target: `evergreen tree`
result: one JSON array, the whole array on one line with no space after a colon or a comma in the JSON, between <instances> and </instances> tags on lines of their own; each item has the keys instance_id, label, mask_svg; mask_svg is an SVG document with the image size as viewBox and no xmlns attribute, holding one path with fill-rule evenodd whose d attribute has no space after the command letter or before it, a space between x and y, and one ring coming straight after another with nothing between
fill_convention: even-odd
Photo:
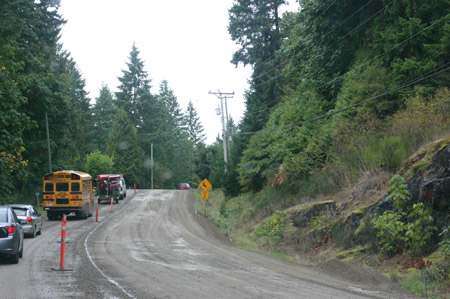
<instances>
[{"instance_id":1,"label":"evergreen tree","mask_svg":"<svg viewBox=\"0 0 450 299\"><path fill-rule=\"evenodd\" d=\"M193 144L196 150L199 148L200 144L204 143L205 138L204 129L202 125L199 120L199 117L197 116L197 112L191 101L189 101L186 111L185 116L185 121L187 129L189 135L189 139Z\"/></svg>"},{"instance_id":2,"label":"evergreen tree","mask_svg":"<svg viewBox=\"0 0 450 299\"><path fill-rule=\"evenodd\" d=\"M144 62L139 57L139 51L133 42L133 45L130 53L129 62L127 62L128 70L122 70L123 76L118 78L121 83L119 87L119 92L116 93L116 103L119 108L123 108L128 114L134 125L137 128L141 126L143 121L142 114L143 105L150 100L150 84L151 80L147 78L148 74L144 69Z\"/></svg>"},{"instance_id":3,"label":"evergreen tree","mask_svg":"<svg viewBox=\"0 0 450 299\"><path fill-rule=\"evenodd\" d=\"M182 111L180 107L176 97L171 89L169 88L167 80L163 80L160 85L160 87L158 95L158 99L164 103L174 122L177 127L182 128L184 125L183 116Z\"/></svg>"},{"instance_id":4,"label":"evergreen tree","mask_svg":"<svg viewBox=\"0 0 450 299\"><path fill-rule=\"evenodd\" d=\"M96 100L94 107L92 109L92 114L91 139L91 143L95 145L95 148L100 150L101 152L105 152L108 138L112 130L112 125L114 121L114 118L117 112L117 107L115 106L113 96L107 85L103 85L100 90L99 96Z\"/></svg>"},{"instance_id":5,"label":"evergreen tree","mask_svg":"<svg viewBox=\"0 0 450 299\"><path fill-rule=\"evenodd\" d=\"M83 169L85 162L85 157L87 153L94 150L95 148L88 138L88 132L92 122L92 118L90 106L90 99L85 89L85 81L82 77L76 64L67 52L62 53L61 69L65 68L61 77L67 80L63 81L66 98L68 104L71 108L71 113L67 115L69 124L67 137L65 136L67 146L58 158L60 162L58 164L64 165L63 167L67 169Z\"/></svg>"},{"instance_id":6,"label":"evergreen tree","mask_svg":"<svg viewBox=\"0 0 450 299\"><path fill-rule=\"evenodd\" d=\"M106 152L108 156L113 157L115 172L122 174L130 185L135 183L139 186L144 183L140 175L144 160L144 156L142 150L139 145L137 132L127 113L123 109L119 109L115 117L111 133L108 140L107 150Z\"/></svg>"},{"instance_id":7,"label":"evergreen tree","mask_svg":"<svg viewBox=\"0 0 450 299\"><path fill-rule=\"evenodd\" d=\"M61 25L65 23L58 14L59 1L45 0L40 1L22 0L6 0L0 2L0 9L2 16L0 20L0 56L1 64L0 68L5 67L1 80L5 83L5 75L12 75L5 91L0 92L2 104L13 104L15 112L11 111L6 126L15 122L13 132L15 136L14 141L9 143L19 150L21 155L11 153L20 161L27 160L28 167L18 178L13 180L18 194L23 190L28 193L33 187L41 184L42 174L48 171L48 162L45 126L45 115L48 114L50 132L53 167L59 170L72 161L66 154L72 146L70 133L73 116L86 101L86 96L82 94L83 83L68 54L64 53L58 43ZM80 134L74 137L78 140L82 140L83 130L80 130ZM27 126L28 120L30 120L29 130L23 131ZM18 144L22 143L24 147L16 147L14 143ZM1 112L7 112L9 107L5 107ZM78 106L73 114L73 105ZM81 157L76 152L73 157ZM7 96L9 101L3 101Z\"/></svg>"},{"instance_id":8,"label":"evergreen tree","mask_svg":"<svg viewBox=\"0 0 450 299\"><path fill-rule=\"evenodd\" d=\"M280 81L279 75L281 68L281 64L275 52L280 48L281 42L279 8L282 4L286 4L284 0L237 0L229 11L229 25L228 30L232 38L241 47L233 55L232 63L236 65L240 63L245 65L250 64L253 68L252 78L250 81L250 88L245 95L246 99L246 109L243 120L243 126L245 131L256 131L262 129L268 118L270 110L279 100L281 96Z\"/></svg>"},{"instance_id":9,"label":"evergreen tree","mask_svg":"<svg viewBox=\"0 0 450 299\"><path fill-rule=\"evenodd\" d=\"M192 168L193 170L193 145L188 139L188 135L185 125L185 121L176 97L173 92L168 86L168 82L164 80L161 83L159 93L157 97L159 101L165 105L167 111L165 119L163 118L165 122L162 128L164 131L164 135L161 141L163 145L161 148L162 152L161 156L165 162L167 169L171 174L171 176L166 178L164 185L171 188L180 182L190 182L193 173Z\"/></svg>"}]
</instances>

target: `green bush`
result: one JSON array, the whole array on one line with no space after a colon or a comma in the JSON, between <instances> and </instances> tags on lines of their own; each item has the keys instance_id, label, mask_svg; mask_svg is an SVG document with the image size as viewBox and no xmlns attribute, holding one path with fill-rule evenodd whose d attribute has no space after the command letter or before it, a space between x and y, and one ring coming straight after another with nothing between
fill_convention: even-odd
<instances>
[{"instance_id":1,"label":"green bush","mask_svg":"<svg viewBox=\"0 0 450 299\"><path fill-rule=\"evenodd\" d=\"M446 226L439 235L442 239L439 245L442 246L446 259L450 259L450 226Z\"/></svg>"},{"instance_id":2,"label":"green bush","mask_svg":"<svg viewBox=\"0 0 450 299\"><path fill-rule=\"evenodd\" d=\"M86 167L85 165L86 171L90 174L95 178L100 174L106 173L110 173L114 172L113 170L114 164L113 160L110 156L102 154L101 153L100 151L96 150L86 156Z\"/></svg>"},{"instance_id":3,"label":"green bush","mask_svg":"<svg viewBox=\"0 0 450 299\"><path fill-rule=\"evenodd\" d=\"M410 200L409 192L405 183L405 179L399 175L395 175L390 181L388 200L392 200L396 211L386 211L381 215L373 219L372 223L377 230L377 235L382 252L389 255L394 254L403 249L409 248L415 254L421 254L426 247L427 242L433 235L432 231L437 229L433 224L434 220L431 214L431 209L426 207L423 203L414 204L412 208L407 213L402 210L406 201Z\"/></svg>"},{"instance_id":4,"label":"green bush","mask_svg":"<svg viewBox=\"0 0 450 299\"><path fill-rule=\"evenodd\" d=\"M275 214L268 218L263 224L259 225L255 231L256 236L265 238L270 244L274 245L278 244L287 236L288 232L288 228L292 227L292 223L288 216L286 212L280 211L276 211Z\"/></svg>"},{"instance_id":5,"label":"green bush","mask_svg":"<svg viewBox=\"0 0 450 299\"><path fill-rule=\"evenodd\" d=\"M381 246L381 252L388 254L397 253L400 249L404 248L407 239L404 235L404 231L406 230L405 224L403 221L405 214L404 212L385 211L382 215L372 220L372 223L378 231L376 236L380 239L379 243Z\"/></svg>"},{"instance_id":6,"label":"green bush","mask_svg":"<svg viewBox=\"0 0 450 299\"><path fill-rule=\"evenodd\" d=\"M408 245L414 253L419 254L425 250L427 246L427 242L433 235L433 231L437 230L437 227L432 225L434 221L433 217L431 215L431 209L426 207L423 203L417 203L419 204L414 204L413 208L409 212L409 216L408 214L409 221L406 225L406 231L405 235L408 241Z\"/></svg>"}]
</instances>

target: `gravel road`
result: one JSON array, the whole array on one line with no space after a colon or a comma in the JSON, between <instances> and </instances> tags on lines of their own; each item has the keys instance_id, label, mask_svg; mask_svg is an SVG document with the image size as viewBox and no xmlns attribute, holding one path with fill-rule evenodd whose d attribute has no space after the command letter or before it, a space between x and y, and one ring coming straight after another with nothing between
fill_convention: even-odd
<instances>
[{"instance_id":1,"label":"gravel road","mask_svg":"<svg viewBox=\"0 0 450 299\"><path fill-rule=\"evenodd\" d=\"M60 263L60 221L44 221L43 235L25 239L24 256L16 266L0 260L0 298L322 298L414 298L378 275L362 269L345 267L339 263L330 263L327 267L315 268L297 265L268 256L237 248L213 225L194 210L194 197L192 191L176 190L138 190L137 194L131 194L114 207L114 211L110 213L110 204L99 204L99 222L95 222L95 216L83 221L69 216L67 224L67 239L64 271L58 271Z\"/></svg>"}]
</instances>

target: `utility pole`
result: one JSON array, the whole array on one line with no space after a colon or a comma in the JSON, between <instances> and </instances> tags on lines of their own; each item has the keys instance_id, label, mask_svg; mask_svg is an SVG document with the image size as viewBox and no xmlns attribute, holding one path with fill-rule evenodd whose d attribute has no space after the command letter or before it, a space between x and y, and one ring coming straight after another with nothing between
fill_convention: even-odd
<instances>
[{"instance_id":1,"label":"utility pole","mask_svg":"<svg viewBox=\"0 0 450 299\"><path fill-rule=\"evenodd\" d=\"M227 97L224 97L225 101L225 108L226 124L226 130L224 130L228 133L229 127L229 121L227 105ZM227 134L227 149L229 153L230 151L230 135L231 134Z\"/></svg>"},{"instance_id":2,"label":"utility pole","mask_svg":"<svg viewBox=\"0 0 450 299\"><path fill-rule=\"evenodd\" d=\"M226 104L226 99L228 98L232 98L234 94L234 92L230 93L223 92L217 91L219 92L213 92L209 91L209 94L212 94L217 96L221 101L221 112L223 139L224 159L224 172L227 172L227 136L226 129L228 126L228 114L226 111L227 121L227 127L225 127L224 114L224 108L223 101L225 98L225 106Z\"/></svg>"},{"instance_id":3,"label":"utility pole","mask_svg":"<svg viewBox=\"0 0 450 299\"><path fill-rule=\"evenodd\" d=\"M50 146L49 128L48 123L48 119L47 112L45 112L46 130L47 137L48 153L48 159L49 169L49 173L52 173L51 153Z\"/></svg>"},{"instance_id":4,"label":"utility pole","mask_svg":"<svg viewBox=\"0 0 450 299\"><path fill-rule=\"evenodd\" d=\"M153 189L153 143L151 143L151 189Z\"/></svg>"}]
</instances>

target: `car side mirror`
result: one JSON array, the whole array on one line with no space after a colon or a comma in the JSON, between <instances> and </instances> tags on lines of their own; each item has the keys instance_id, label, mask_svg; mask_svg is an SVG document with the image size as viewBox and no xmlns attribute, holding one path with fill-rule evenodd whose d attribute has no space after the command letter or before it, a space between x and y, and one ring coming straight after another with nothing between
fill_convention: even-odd
<instances>
[{"instance_id":1,"label":"car side mirror","mask_svg":"<svg viewBox=\"0 0 450 299\"><path fill-rule=\"evenodd\" d=\"M19 223L22 225L23 225L27 224L27 220L25 219L19 219Z\"/></svg>"}]
</instances>

